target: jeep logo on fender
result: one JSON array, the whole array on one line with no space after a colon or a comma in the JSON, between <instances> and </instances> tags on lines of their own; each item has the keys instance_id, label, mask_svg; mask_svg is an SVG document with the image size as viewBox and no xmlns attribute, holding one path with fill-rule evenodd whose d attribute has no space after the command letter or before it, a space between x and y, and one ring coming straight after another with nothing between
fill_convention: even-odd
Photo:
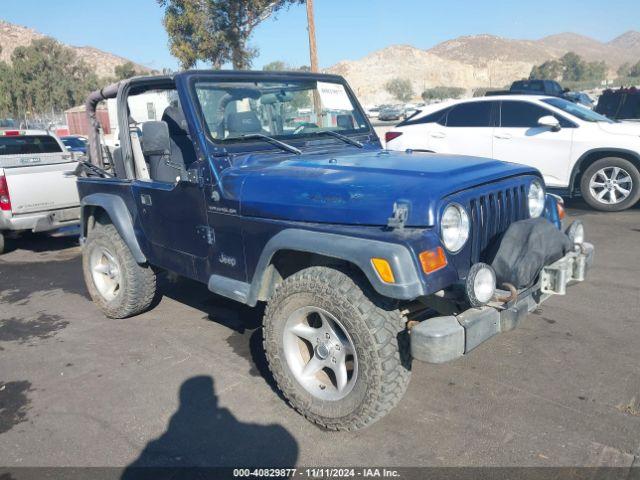
<instances>
[{"instance_id":1,"label":"jeep logo on fender","mask_svg":"<svg viewBox=\"0 0 640 480\"><path fill-rule=\"evenodd\" d=\"M228 265L232 267L235 267L237 263L236 258L227 256L223 253L221 253L218 258L219 262L222 264Z\"/></svg>"}]
</instances>

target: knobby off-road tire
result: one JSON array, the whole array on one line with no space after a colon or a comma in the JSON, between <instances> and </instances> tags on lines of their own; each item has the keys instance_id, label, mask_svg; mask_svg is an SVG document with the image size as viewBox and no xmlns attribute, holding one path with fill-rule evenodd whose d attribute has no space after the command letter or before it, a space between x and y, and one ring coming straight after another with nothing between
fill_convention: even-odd
<instances>
[{"instance_id":1,"label":"knobby off-road tire","mask_svg":"<svg viewBox=\"0 0 640 480\"><path fill-rule=\"evenodd\" d=\"M326 428L336 430L354 430L368 426L384 416L399 402L406 390L410 379L410 361L405 322L395 303L376 294L364 278L350 276L342 271L325 267L312 267L301 271L284 280L278 287L267 305L264 318L264 346L270 369L280 389L293 407L308 419ZM309 388L316 389L316 376L300 378L300 370L291 359L289 326L292 318L300 318L300 312L321 311L320 316L334 319L334 328L343 330L342 340L352 343L356 359L352 359L351 366L357 365L356 376L352 370L349 388L344 388L341 398L326 398L331 395L341 396L339 390L318 390L318 394L312 393ZM306 334L311 342L301 341L301 353L305 357L305 348L317 357L319 345L325 337ZM327 358L332 361L331 355L338 353L334 349ZM320 325L320 333L325 332Z\"/></svg>"},{"instance_id":2,"label":"knobby off-road tire","mask_svg":"<svg viewBox=\"0 0 640 480\"><path fill-rule=\"evenodd\" d=\"M592 207L598 210L612 212L624 210L633 206L640 200L640 174L637 167L631 162L625 159L617 157L608 157L596 161L586 169L581 178L580 188L584 200ZM618 201L610 204L612 198L607 190L607 185L614 188L614 193ZM603 194L602 198L598 200L598 194Z\"/></svg>"},{"instance_id":3,"label":"knobby off-road tire","mask_svg":"<svg viewBox=\"0 0 640 480\"><path fill-rule=\"evenodd\" d=\"M97 223L94 229L89 232L83 251L83 268L84 278L89 292L93 300L108 318L126 318L141 313L150 307L156 293L156 274L150 266L142 266L137 263L115 227L109 223ZM115 281L117 287L111 292Z\"/></svg>"}]
</instances>

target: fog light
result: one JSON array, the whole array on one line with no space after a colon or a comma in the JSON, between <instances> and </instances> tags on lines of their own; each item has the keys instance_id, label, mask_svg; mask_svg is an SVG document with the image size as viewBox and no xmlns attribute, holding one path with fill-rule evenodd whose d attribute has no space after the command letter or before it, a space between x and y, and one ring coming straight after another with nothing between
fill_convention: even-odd
<instances>
[{"instance_id":1,"label":"fog light","mask_svg":"<svg viewBox=\"0 0 640 480\"><path fill-rule=\"evenodd\" d=\"M585 235L583 223L579 220L575 220L568 228L566 231L566 234L574 244L581 245L584 243Z\"/></svg>"},{"instance_id":2,"label":"fog light","mask_svg":"<svg viewBox=\"0 0 640 480\"><path fill-rule=\"evenodd\" d=\"M496 278L495 273L492 267L483 263L476 263L471 268L467 277L465 285L466 294L470 304L473 307L479 307L489 302L494 295L496 287Z\"/></svg>"}]
</instances>

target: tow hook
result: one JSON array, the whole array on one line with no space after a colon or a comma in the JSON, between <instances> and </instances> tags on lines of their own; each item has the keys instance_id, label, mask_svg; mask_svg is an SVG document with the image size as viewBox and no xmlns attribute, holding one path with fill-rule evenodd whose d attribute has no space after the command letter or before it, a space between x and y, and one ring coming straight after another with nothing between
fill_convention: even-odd
<instances>
[{"instance_id":1,"label":"tow hook","mask_svg":"<svg viewBox=\"0 0 640 480\"><path fill-rule=\"evenodd\" d=\"M510 293L509 296L501 297L503 296L494 296L494 300L500 303L509 303L513 302L517 300L518 294L517 290L515 286L509 283L503 283L502 286L508 289Z\"/></svg>"}]
</instances>

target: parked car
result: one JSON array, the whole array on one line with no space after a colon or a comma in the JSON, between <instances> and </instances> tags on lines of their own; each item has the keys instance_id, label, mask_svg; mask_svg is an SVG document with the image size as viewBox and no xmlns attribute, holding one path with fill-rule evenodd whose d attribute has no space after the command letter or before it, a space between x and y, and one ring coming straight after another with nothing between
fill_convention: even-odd
<instances>
[{"instance_id":1,"label":"parked car","mask_svg":"<svg viewBox=\"0 0 640 480\"><path fill-rule=\"evenodd\" d=\"M587 94L583 92L567 92L564 94L564 98L570 101L581 105L593 110L595 106L594 100Z\"/></svg>"},{"instance_id":2,"label":"parked car","mask_svg":"<svg viewBox=\"0 0 640 480\"><path fill-rule=\"evenodd\" d=\"M366 113L367 117L373 119L378 118L380 111L380 107L376 106L374 107L372 107L366 110Z\"/></svg>"},{"instance_id":3,"label":"parked car","mask_svg":"<svg viewBox=\"0 0 640 480\"><path fill-rule=\"evenodd\" d=\"M568 90L563 88L557 81L551 80L521 80L517 81L514 81L508 90L490 90L485 92L483 96L519 95L541 95L554 96L563 98Z\"/></svg>"},{"instance_id":4,"label":"parked car","mask_svg":"<svg viewBox=\"0 0 640 480\"><path fill-rule=\"evenodd\" d=\"M551 80L521 80L513 82L510 88L510 92L516 94L530 94L556 96L563 96L566 91L557 81Z\"/></svg>"},{"instance_id":5,"label":"parked car","mask_svg":"<svg viewBox=\"0 0 640 480\"><path fill-rule=\"evenodd\" d=\"M544 96L511 96L477 98L458 101L430 113L422 113L402 123L386 134L387 148L394 150L410 149L433 152L474 155L528 165L540 169L549 188L558 194L569 197L581 194L587 203L598 210L619 211L633 206L640 198L640 125L617 123L595 112L561 98Z\"/></svg>"},{"instance_id":6,"label":"parked car","mask_svg":"<svg viewBox=\"0 0 640 480\"><path fill-rule=\"evenodd\" d=\"M0 254L5 250L5 239L9 234L16 235L23 231L44 232L79 223L80 214L79 201L75 176L66 176L75 171L77 164L58 138L46 131L30 130L0 130Z\"/></svg>"},{"instance_id":7,"label":"parked car","mask_svg":"<svg viewBox=\"0 0 640 480\"><path fill-rule=\"evenodd\" d=\"M381 109L379 114L378 119L382 121L389 121L400 120L405 115L405 110L403 106L389 106Z\"/></svg>"},{"instance_id":8,"label":"parked car","mask_svg":"<svg viewBox=\"0 0 640 480\"><path fill-rule=\"evenodd\" d=\"M77 135L71 135L67 136L59 137L63 143L68 151L82 155L86 155L87 151L87 138L83 136Z\"/></svg>"},{"instance_id":9,"label":"parked car","mask_svg":"<svg viewBox=\"0 0 640 480\"><path fill-rule=\"evenodd\" d=\"M383 417L401 398L409 382L411 359L440 363L461 357L493 335L511 329L551 294L564 294L566 284L583 280L594 250L584 239L584 226L576 220L564 234L560 227L564 209L556 197L546 194L542 177L535 168L486 159L385 151L345 80L339 76L297 72L248 72L192 71L168 76L136 77L93 93L87 102L90 117L101 100L118 96L118 105L128 105L129 97L150 90L176 90L183 103L167 107L161 120L141 123L144 141L141 146L136 133L120 127L120 148L114 154L115 179L104 171L98 131L89 132L91 167L84 167L78 182L82 208L83 271L89 293L108 318L125 318L149 309L156 293L156 272L166 269L208 285L210 291L250 306L266 302L263 327L265 353L276 383L290 403L308 419L330 429L351 430L364 427ZM310 122L289 131L287 124L293 101L313 109ZM127 111L119 111L118 123L128 125Z\"/></svg>"}]
</instances>

